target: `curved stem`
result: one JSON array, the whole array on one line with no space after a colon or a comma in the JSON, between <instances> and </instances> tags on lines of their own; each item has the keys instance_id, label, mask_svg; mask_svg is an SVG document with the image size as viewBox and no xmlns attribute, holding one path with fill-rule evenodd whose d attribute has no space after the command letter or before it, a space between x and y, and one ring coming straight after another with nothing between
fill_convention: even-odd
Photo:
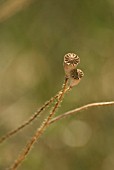
<instances>
[{"instance_id":1,"label":"curved stem","mask_svg":"<svg viewBox=\"0 0 114 170\"><path fill-rule=\"evenodd\" d=\"M82 111L86 110L93 107L107 106L114 105L114 101L109 101L111 102L103 102L91 103L80 107L73 110L71 110L62 114L61 115L56 117L51 120L50 120L49 124L51 124L64 118L66 118L66 117L79 112Z\"/></svg>"}]
</instances>

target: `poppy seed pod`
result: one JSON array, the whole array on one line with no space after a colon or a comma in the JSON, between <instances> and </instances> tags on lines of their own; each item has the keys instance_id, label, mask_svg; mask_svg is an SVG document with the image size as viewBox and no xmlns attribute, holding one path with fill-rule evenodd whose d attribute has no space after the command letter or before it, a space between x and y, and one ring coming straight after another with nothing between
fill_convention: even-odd
<instances>
[{"instance_id":1,"label":"poppy seed pod","mask_svg":"<svg viewBox=\"0 0 114 170\"><path fill-rule=\"evenodd\" d=\"M66 76L69 78L70 76L70 71L76 68L76 66L80 63L80 59L76 54L72 53L69 53L65 55L64 58L64 63L63 63Z\"/></svg>"},{"instance_id":2,"label":"poppy seed pod","mask_svg":"<svg viewBox=\"0 0 114 170\"><path fill-rule=\"evenodd\" d=\"M83 71L79 69L74 69L70 71L70 87L72 87L76 85L80 82L81 79L84 75Z\"/></svg>"}]
</instances>

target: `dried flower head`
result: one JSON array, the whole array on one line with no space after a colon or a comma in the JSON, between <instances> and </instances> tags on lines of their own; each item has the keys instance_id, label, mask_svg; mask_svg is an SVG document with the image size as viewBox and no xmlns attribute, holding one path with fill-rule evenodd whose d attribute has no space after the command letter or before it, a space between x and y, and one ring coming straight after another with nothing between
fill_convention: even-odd
<instances>
[{"instance_id":1,"label":"dried flower head","mask_svg":"<svg viewBox=\"0 0 114 170\"><path fill-rule=\"evenodd\" d=\"M73 53L69 53L65 55L64 58L64 63L63 63L66 76L69 77L70 76L70 72L71 70L76 68L76 67L80 62L80 58L78 57L79 56Z\"/></svg>"},{"instance_id":2,"label":"dried flower head","mask_svg":"<svg viewBox=\"0 0 114 170\"><path fill-rule=\"evenodd\" d=\"M65 55L64 57L64 61L67 65L71 65L69 64L74 65L76 66L78 63L79 65L80 59L76 54L72 53L69 53Z\"/></svg>"},{"instance_id":3,"label":"dried flower head","mask_svg":"<svg viewBox=\"0 0 114 170\"><path fill-rule=\"evenodd\" d=\"M76 85L80 82L81 79L84 75L83 71L79 69L73 69L72 71L71 69L70 76L70 87L72 87Z\"/></svg>"}]
</instances>

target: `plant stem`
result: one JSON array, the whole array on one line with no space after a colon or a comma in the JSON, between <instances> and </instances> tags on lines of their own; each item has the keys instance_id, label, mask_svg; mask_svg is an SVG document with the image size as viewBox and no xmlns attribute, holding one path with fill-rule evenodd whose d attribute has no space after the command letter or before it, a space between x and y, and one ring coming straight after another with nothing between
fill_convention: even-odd
<instances>
[{"instance_id":1,"label":"plant stem","mask_svg":"<svg viewBox=\"0 0 114 170\"><path fill-rule=\"evenodd\" d=\"M66 117L79 112L86 110L93 107L94 107L109 106L114 105L114 101L109 101L111 102L103 102L91 103L80 107L69 111L62 114L61 115L54 118L50 120L49 124L51 124L64 118L66 118Z\"/></svg>"},{"instance_id":2,"label":"plant stem","mask_svg":"<svg viewBox=\"0 0 114 170\"><path fill-rule=\"evenodd\" d=\"M7 133L7 134L0 138L0 143L4 142L4 141L10 137L15 134L28 125L33 121L39 116L40 116L41 112L45 110L45 108L49 106L54 100L54 99L58 98L58 95L59 93L53 97L48 101L40 108L25 122L17 128Z\"/></svg>"},{"instance_id":3,"label":"plant stem","mask_svg":"<svg viewBox=\"0 0 114 170\"><path fill-rule=\"evenodd\" d=\"M49 100L40 108L25 122L21 125L15 129L9 132L5 135L0 138L0 143L4 142L6 140L17 133L32 122L39 116L41 115L41 111L42 113L46 108L47 107L56 99L58 98L61 92L60 90L56 95ZM70 89L68 87L65 92L66 92Z\"/></svg>"},{"instance_id":4,"label":"plant stem","mask_svg":"<svg viewBox=\"0 0 114 170\"><path fill-rule=\"evenodd\" d=\"M61 102L64 95L66 91L67 81L68 83L68 78L65 78L65 84L64 82L63 87L60 95L59 96L58 100L52 110L49 115L44 121L41 125L40 128L38 128L36 132L32 138L30 140L23 151L19 156L16 161L15 161L13 165L10 169L11 170L16 170L17 168L22 162L28 154L31 149L33 145L39 138L43 133L46 128L49 124L49 122L54 114L56 110Z\"/></svg>"}]
</instances>

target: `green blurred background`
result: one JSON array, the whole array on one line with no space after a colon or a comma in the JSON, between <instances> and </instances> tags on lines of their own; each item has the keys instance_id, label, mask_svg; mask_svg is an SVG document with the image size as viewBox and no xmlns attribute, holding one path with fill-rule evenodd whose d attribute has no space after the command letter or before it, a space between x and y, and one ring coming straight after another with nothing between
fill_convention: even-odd
<instances>
[{"instance_id":1,"label":"green blurred background","mask_svg":"<svg viewBox=\"0 0 114 170\"><path fill-rule=\"evenodd\" d=\"M114 12L114 0L49 0L45 1L39 0L12 0L0 0L0 136L13 129L14 129L26 120L47 100L58 92L61 88L64 79L63 60L63 56L69 52L73 52L79 55L81 62L78 67L84 71L85 76L79 85L73 88L71 92L65 96L64 100L57 113L58 115L88 103L103 101L109 101L114 100ZM53 124L49 128L35 145L27 158L19 169L22 170L51 170L55 169L64 170L114 170L114 106L107 107L93 108L67 118ZM10 166L26 143L33 134L43 118L40 118L31 125L3 143L0 147L0 170ZM49 109L45 112L45 116L49 113Z\"/></svg>"}]
</instances>

